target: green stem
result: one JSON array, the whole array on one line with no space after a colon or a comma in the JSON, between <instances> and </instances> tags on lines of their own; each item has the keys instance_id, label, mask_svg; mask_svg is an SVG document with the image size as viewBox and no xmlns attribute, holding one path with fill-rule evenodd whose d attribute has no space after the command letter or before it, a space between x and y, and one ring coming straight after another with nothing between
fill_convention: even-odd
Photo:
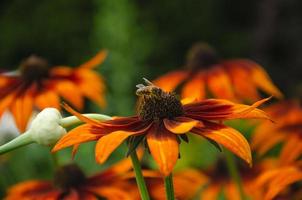
<instances>
[{"instance_id":1,"label":"green stem","mask_svg":"<svg viewBox=\"0 0 302 200\"><path fill-rule=\"evenodd\" d=\"M240 199L242 200L246 200L246 195L245 197L244 190L242 184L241 178L238 172L238 170L235 163L234 158L234 157L229 151L225 151L227 164L228 169L231 176L233 180L236 184L240 195Z\"/></svg>"},{"instance_id":2,"label":"green stem","mask_svg":"<svg viewBox=\"0 0 302 200\"><path fill-rule=\"evenodd\" d=\"M136 180L139 190L141 197L142 200L150 200L150 199L146 185L144 179L141 168L139 160L137 156L136 151L133 151L130 155L132 162L135 174Z\"/></svg>"},{"instance_id":3,"label":"green stem","mask_svg":"<svg viewBox=\"0 0 302 200\"><path fill-rule=\"evenodd\" d=\"M164 182L165 183L166 197L167 200L174 200L174 190L173 183L173 179L172 172L169 176L165 177Z\"/></svg>"},{"instance_id":4,"label":"green stem","mask_svg":"<svg viewBox=\"0 0 302 200\"><path fill-rule=\"evenodd\" d=\"M60 125L65 128L81 123L83 122L75 116L69 116L71 117L62 118L60 122ZM111 118L110 116L99 114L95 114L91 113L93 114L82 114L86 117L88 117L88 118L97 120L102 121L110 120Z\"/></svg>"},{"instance_id":5,"label":"green stem","mask_svg":"<svg viewBox=\"0 0 302 200\"><path fill-rule=\"evenodd\" d=\"M15 138L9 142L1 146L0 147L0 155L15 149L32 143L34 142L32 138L31 139L31 135L28 130L27 132L24 133Z\"/></svg>"}]
</instances>

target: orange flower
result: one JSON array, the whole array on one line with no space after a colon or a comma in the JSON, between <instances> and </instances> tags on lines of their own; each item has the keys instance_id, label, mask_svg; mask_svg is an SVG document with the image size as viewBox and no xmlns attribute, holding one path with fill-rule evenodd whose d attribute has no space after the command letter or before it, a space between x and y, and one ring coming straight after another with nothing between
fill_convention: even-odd
<instances>
[{"instance_id":1,"label":"orange flower","mask_svg":"<svg viewBox=\"0 0 302 200\"><path fill-rule=\"evenodd\" d=\"M281 199L300 199L295 197L301 197L301 186L293 184L302 183L302 167L301 163L297 163L285 166L278 162L274 168L267 170L257 177L255 181L255 185L256 191L261 192L263 195L262 199L266 200L270 200L277 199L277 197L281 197Z\"/></svg>"},{"instance_id":2,"label":"orange flower","mask_svg":"<svg viewBox=\"0 0 302 200\"><path fill-rule=\"evenodd\" d=\"M50 68L46 60L36 56L32 56L28 58L21 63L19 72L11 73L0 73L0 117L7 108L13 115L19 131L24 132L31 115L34 108L41 110L47 107L51 107L60 108L60 96L69 102L78 109L82 109L83 105L83 98L87 97L101 106L105 106L104 93L104 89L105 89L102 77L92 70L96 66L103 62L106 56L106 51L101 51L92 59L74 69L66 66L55 66Z\"/></svg>"},{"instance_id":3,"label":"orange flower","mask_svg":"<svg viewBox=\"0 0 302 200\"><path fill-rule=\"evenodd\" d=\"M280 163L284 165L290 164L302 155L302 109L299 103L294 101L286 101L269 107L265 111L270 114L270 115L277 123L263 123L259 125L256 129L252 139L252 146L261 156L277 144L284 141L284 145L281 151L280 159Z\"/></svg>"},{"instance_id":4,"label":"orange flower","mask_svg":"<svg viewBox=\"0 0 302 200\"><path fill-rule=\"evenodd\" d=\"M128 172L132 167L130 160L128 159L119 162L105 171L88 178L84 174L75 164L67 165L57 170L54 181L45 181L33 180L20 183L10 188L6 197L5 200L14 200L18 199L37 200L43 199L56 200L94 200L101 198L105 198L109 200L132 200L132 197L136 195L136 186L130 183L124 178L124 174Z\"/></svg>"},{"instance_id":5,"label":"orange flower","mask_svg":"<svg viewBox=\"0 0 302 200\"><path fill-rule=\"evenodd\" d=\"M103 122L99 122L85 117L71 109L69 106L65 105L65 109L86 123L72 130L60 139L53 149L54 152L69 146L74 146L74 153L81 143L94 140L98 140L95 151L96 160L100 163L104 163L110 155L122 142L128 138L133 138L135 144L145 140L150 151L153 157L157 163L162 174L166 176L170 174L179 156L179 145L180 139L187 140L186 133L191 132L222 145L250 164L252 163L251 153L249 145L245 138L237 131L218 122L225 120L243 118L268 118L267 115L256 107L269 99L265 99L257 102L251 106L236 104L226 100L221 100L211 99L182 105L174 93L168 93L146 81L149 86L138 85L137 95L139 96L139 103L137 116L127 117L115 117L111 120Z\"/></svg>"},{"instance_id":6,"label":"orange flower","mask_svg":"<svg viewBox=\"0 0 302 200\"><path fill-rule=\"evenodd\" d=\"M263 68L256 63L250 60L244 59L220 60L213 49L207 45L199 42L198 44L194 45L188 54L188 59L186 65L187 69L173 71L154 80L154 84L160 87L166 91L174 91L178 86L183 84L181 91L182 98L191 98L199 100L203 99L207 97L206 91L209 91L211 95L217 98L220 98L232 100L252 100L254 101L259 99L259 95L257 89L260 89L265 92L278 98L282 97L281 93L272 82L270 78Z\"/></svg>"},{"instance_id":7,"label":"orange flower","mask_svg":"<svg viewBox=\"0 0 302 200\"><path fill-rule=\"evenodd\" d=\"M174 187L175 199L180 200L186 200L191 199L196 196L196 195L201 188L203 186L208 182L207 177L198 171L193 169L186 169L188 170L181 171L174 174L173 175L173 183ZM151 198L155 200L166 200L165 191L164 185L162 179L155 176L154 177L150 177L148 176L149 174L144 173L144 175L148 189L150 193Z\"/></svg>"}]
</instances>

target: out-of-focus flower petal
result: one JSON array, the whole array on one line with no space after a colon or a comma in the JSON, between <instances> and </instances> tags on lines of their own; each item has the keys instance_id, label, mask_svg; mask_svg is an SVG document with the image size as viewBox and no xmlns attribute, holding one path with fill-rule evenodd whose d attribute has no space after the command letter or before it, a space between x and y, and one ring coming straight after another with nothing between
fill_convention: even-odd
<instances>
[{"instance_id":1,"label":"out-of-focus flower petal","mask_svg":"<svg viewBox=\"0 0 302 200\"><path fill-rule=\"evenodd\" d=\"M92 69L96 67L98 65L104 62L104 61L107 56L108 52L106 50L102 50L98 52L95 56L79 66L79 68L85 68Z\"/></svg>"},{"instance_id":2,"label":"out-of-focus flower petal","mask_svg":"<svg viewBox=\"0 0 302 200\"><path fill-rule=\"evenodd\" d=\"M29 90L26 93L21 96L20 96L14 100L10 106L12 114L13 114L16 124L20 131L23 132L25 131L27 127L27 123L29 120L32 114L33 104L33 98Z\"/></svg>"},{"instance_id":3,"label":"out-of-focus flower petal","mask_svg":"<svg viewBox=\"0 0 302 200\"><path fill-rule=\"evenodd\" d=\"M188 98L196 100L199 100L204 99L205 95L205 82L204 77L205 75L201 72L199 72L191 79L187 81L184 85L182 89L181 96L183 98Z\"/></svg>"},{"instance_id":4,"label":"out-of-focus flower petal","mask_svg":"<svg viewBox=\"0 0 302 200\"><path fill-rule=\"evenodd\" d=\"M165 75L160 77L153 81L153 83L157 86L161 88L165 91L169 92L174 90L188 75L189 74L187 71L183 71L179 70L180 71L174 71L169 73Z\"/></svg>"},{"instance_id":5,"label":"out-of-focus flower petal","mask_svg":"<svg viewBox=\"0 0 302 200\"><path fill-rule=\"evenodd\" d=\"M279 90L272 82L269 76L258 64L254 63L252 70L251 78L252 78L256 85L264 91L278 98L283 98L283 96L281 92Z\"/></svg>"},{"instance_id":6,"label":"out-of-focus flower petal","mask_svg":"<svg viewBox=\"0 0 302 200\"><path fill-rule=\"evenodd\" d=\"M295 168L289 168L286 170L280 171L280 173L274 177L268 188L268 190L264 198L266 200L271 200L275 197L283 190L289 185L302 180L302 172L299 170Z\"/></svg>"},{"instance_id":7,"label":"out-of-focus flower petal","mask_svg":"<svg viewBox=\"0 0 302 200\"><path fill-rule=\"evenodd\" d=\"M217 66L215 67L214 67L210 70L207 73L206 79L208 88L215 97L224 99L235 100L231 82L228 75L227 74L222 67Z\"/></svg>"},{"instance_id":8,"label":"out-of-focus flower petal","mask_svg":"<svg viewBox=\"0 0 302 200\"><path fill-rule=\"evenodd\" d=\"M58 95L53 91L49 90L46 90L42 92L35 97L35 104L38 108L38 109L42 110L47 107L52 107L58 109L60 109L60 100Z\"/></svg>"},{"instance_id":9,"label":"out-of-focus flower petal","mask_svg":"<svg viewBox=\"0 0 302 200\"><path fill-rule=\"evenodd\" d=\"M59 95L63 97L66 101L70 102L75 108L79 110L83 109L83 97L81 93L81 92L78 91L78 86L76 85L71 81L65 80L67 81L61 81L57 83L59 84L54 83L55 86L54 86Z\"/></svg>"}]
</instances>

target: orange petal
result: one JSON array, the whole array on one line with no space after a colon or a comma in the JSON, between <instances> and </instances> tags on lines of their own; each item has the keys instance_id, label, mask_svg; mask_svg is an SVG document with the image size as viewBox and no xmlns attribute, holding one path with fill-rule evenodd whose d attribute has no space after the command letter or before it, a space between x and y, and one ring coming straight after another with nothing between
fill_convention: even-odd
<instances>
[{"instance_id":1,"label":"orange petal","mask_svg":"<svg viewBox=\"0 0 302 200\"><path fill-rule=\"evenodd\" d=\"M101 50L103 51L98 52L95 56L86 62L79 66L79 68L86 68L91 69L104 62L104 61L107 56L107 51L105 50Z\"/></svg>"},{"instance_id":2,"label":"orange petal","mask_svg":"<svg viewBox=\"0 0 302 200\"><path fill-rule=\"evenodd\" d=\"M43 110L45 108L49 107L53 107L59 109L60 109L60 103L59 96L54 92L50 90L46 90L38 94L35 98L35 105L39 108L37 109Z\"/></svg>"},{"instance_id":3,"label":"orange petal","mask_svg":"<svg viewBox=\"0 0 302 200\"><path fill-rule=\"evenodd\" d=\"M283 147L281 151L280 160L279 159L280 164L284 165L288 165L291 164L298 158L302 155L302 138L301 140L300 136L293 136L291 137L290 137Z\"/></svg>"},{"instance_id":4,"label":"orange petal","mask_svg":"<svg viewBox=\"0 0 302 200\"><path fill-rule=\"evenodd\" d=\"M232 85L227 73L220 67L222 66L218 66L211 68L207 73L206 79L207 81L207 85L212 94L216 97L224 99L234 100L235 98L233 92Z\"/></svg>"},{"instance_id":5,"label":"orange petal","mask_svg":"<svg viewBox=\"0 0 302 200\"><path fill-rule=\"evenodd\" d=\"M164 122L165 127L171 132L177 134L183 134L187 133L194 127L201 122L191 119L192 118L182 117L177 117L172 120L166 119L163 120Z\"/></svg>"},{"instance_id":6,"label":"orange petal","mask_svg":"<svg viewBox=\"0 0 302 200\"><path fill-rule=\"evenodd\" d=\"M124 159L120 161L119 161L113 165L107 170L109 170L114 172L114 174L125 174L125 172L130 171L128 170L132 169L132 162L129 156L128 158ZM141 160L143 156L143 152L144 153L142 148L138 148L137 150L137 154L140 161Z\"/></svg>"},{"instance_id":7,"label":"orange petal","mask_svg":"<svg viewBox=\"0 0 302 200\"><path fill-rule=\"evenodd\" d=\"M192 129L192 132L210 139L213 140L219 144L223 145L226 148L241 158L245 161L250 165L252 165L252 159L250 147L247 141L242 135L241 133L234 129L226 126L224 125L208 122L206 123L205 124L205 128L196 128Z\"/></svg>"},{"instance_id":8,"label":"orange petal","mask_svg":"<svg viewBox=\"0 0 302 200\"><path fill-rule=\"evenodd\" d=\"M148 131L147 136L147 142L151 153L154 159L159 166L159 171L165 176L169 176L172 171L178 159L179 153L179 145L177 141L177 137L176 135L171 133L164 128L161 128L156 125L155 125Z\"/></svg>"},{"instance_id":9,"label":"orange petal","mask_svg":"<svg viewBox=\"0 0 302 200\"><path fill-rule=\"evenodd\" d=\"M70 113L75 116L80 120L86 123L96 126L100 126L101 124L101 123L93 119L91 119L79 113L70 107L68 104L64 103L62 105L64 109Z\"/></svg>"},{"instance_id":10,"label":"orange petal","mask_svg":"<svg viewBox=\"0 0 302 200\"><path fill-rule=\"evenodd\" d=\"M123 190L117 186L116 187L112 186L104 186L100 187L90 187L86 190L92 191L91 192L98 195L99 196L109 200L133 200L133 199L130 192L125 190Z\"/></svg>"},{"instance_id":11,"label":"orange petal","mask_svg":"<svg viewBox=\"0 0 302 200\"><path fill-rule=\"evenodd\" d=\"M55 152L67 147L74 145L80 144L86 142L96 140L100 137L102 133L100 128L98 127L93 126L89 124L85 124L80 126L79 126L74 129L73 129L65 135L58 141L54 147L53 146L52 152Z\"/></svg>"},{"instance_id":12,"label":"orange petal","mask_svg":"<svg viewBox=\"0 0 302 200\"><path fill-rule=\"evenodd\" d=\"M83 98L81 92L75 84L71 81L58 81L55 83L55 89L61 97L63 97L66 101L70 102L73 106L79 110L82 110L83 108Z\"/></svg>"},{"instance_id":13,"label":"orange petal","mask_svg":"<svg viewBox=\"0 0 302 200\"><path fill-rule=\"evenodd\" d=\"M104 136L99 139L96 145L95 152L95 154L97 162L102 163L104 163L115 149L126 139L130 136L133 135L143 134L145 132L149 129L152 124L148 125L135 131L120 131L122 130L112 132Z\"/></svg>"},{"instance_id":14,"label":"orange petal","mask_svg":"<svg viewBox=\"0 0 302 200\"><path fill-rule=\"evenodd\" d=\"M183 106L187 117L190 117L194 119L201 120L219 120L242 119L247 119L251 118L262 119L271 119L264 111L256 108L271 98L267 98L256 102L251 106L240 104L236 104L227 100L217 99L210 99L191 104L187 104Z\"/></svg>"},{"instance_id":15,"label":"orange petal","mask_svg":"<svg viewBox=\"0 0 302 200\"><path fill-rule=\"evenodd\" d=\"M105 106L106 102L104 97L105 93L105 84L103 79L101 75L93 71L85 69L82 69L75 71L75 76L77 77L78 81L77 80L77 85L79 89L82 93L83 95L99 105L99 106L103 108Z\"/></svg>"},{"instance_id":16,"label":"orange petal","mask_svg":"<svg viewBox=\"0 0 302 200\"><path fill-rule=\"evenodd\" d=\"M154 85L155 85L161 88L165 91L169 91L168 92L175 90L175 89L183 80L187 78L188 74L188 72L179 70L177 71L170 72L160 77L153 81Z\"/></svg>"},{"instance_id":17,"label":"orange petal","mask_svg":"<svg viewBox=\"0 0 302 200\"><path fill-rule=\"evenodd\" d=\"M8 110L8 108L13 101L15 97L16 94L14 93L10 93L12 94L9 94L0 100L0 117L7 108Z\"/></svg>"},{"instance_id":18,"label":"orange petal","mask_svg":"<svg viewBox=\"0 0 302 200\"><path fill-rule=\"evenodd\" d=\"M272 95L278 98L283 98L283 96L279 89L275 86L269 76L265 71L265 70L255 63L252 63L252 72L251 77L257 86L267 93Z\"/></svg>"},{"instance_id":19,"label":"orange petal","mask_svg":"<svg viewBox=\"0 0 302 200\"><path fill-rule=\"evenodd\" d=\"M282 171L277 175L276 176L270 184L267 192L264 199L267 200L271 200L274 198L283 190L289 185L302 180L302 173L300 170L293 168L289 168L291 169L284 170Z\"/></svg>"},{"instance_id":20,"label":"orange petal","mask_svg":"<svg viewBox=\"0 0 302 200\"><path fill-rule=\"evenodd\" d=\"M205 89L204 76L202 72L200 72L197 74L184 85L182 89L181 96L183 98L188 98L196 100L199 100L204 99L205 95Z\"/></svg>"},{"instance_id":21,"label":"orange petal","mask_svg":"<svg viewBox=\"0 0 302 200\"><path fill-rule=\"evenodd\" d=\"M243 66L241 62L238 62L238 60L229 60L222 63L227 71L232 82L233 87L235 94L236 92L236 97L237 97L243 100L251 100L255 101L259 99L260 98L257 90L256 86L250 76L251 76L250 70Z\"/></svg>"},{"instance_id":22,"label":"orange petal","mask_svg":"<svg viewBox=\"0 0 302 200\"><path fill-rule=\"evenodd\" d=\"M32 95L28 92L27 91L24 95L16 97L15 101L11 104L10 109L13 115L17 126L20 131L23 132L25 131L28 124L28 122L32 114L33 104L33 99Z\"/></svg>"}]
</instances>

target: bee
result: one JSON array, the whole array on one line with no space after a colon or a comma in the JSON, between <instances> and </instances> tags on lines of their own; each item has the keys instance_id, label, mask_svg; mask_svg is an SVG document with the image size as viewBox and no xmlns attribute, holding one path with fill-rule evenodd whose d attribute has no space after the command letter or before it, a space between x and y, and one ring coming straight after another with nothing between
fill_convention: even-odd
<instances>
[{"instance_id":1,"label":"bee","mask_svg":"<svg viewBox=\"0 0 302 200\"><path fill-rule=\"evenodd\" d=\"M139 84L135 86L139 89L137 89L136 94L138 96L151 96L155 91L159 89L158 87L157 87L151 82L145 78L142 79L145 81L146 85L142 84Z\"/></svg>"}]
</instances>

